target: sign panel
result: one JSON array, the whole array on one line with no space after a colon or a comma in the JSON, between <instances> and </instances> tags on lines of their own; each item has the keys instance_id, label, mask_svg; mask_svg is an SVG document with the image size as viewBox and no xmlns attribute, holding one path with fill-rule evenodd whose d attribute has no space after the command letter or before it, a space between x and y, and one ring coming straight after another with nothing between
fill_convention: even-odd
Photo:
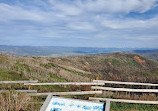
<instances>
[{"instance_id":1,"label":"sign panel","mask_svg":"<svg viewBox=\"0 0 158 111\"><path fill-rule=\"evenodd\" d=\"M94 102L82 100L72 99L57 97L52 97L51 101L50 101L48 106L45 111L104 111L104 103Z\"/></svg>"}]
</instances>

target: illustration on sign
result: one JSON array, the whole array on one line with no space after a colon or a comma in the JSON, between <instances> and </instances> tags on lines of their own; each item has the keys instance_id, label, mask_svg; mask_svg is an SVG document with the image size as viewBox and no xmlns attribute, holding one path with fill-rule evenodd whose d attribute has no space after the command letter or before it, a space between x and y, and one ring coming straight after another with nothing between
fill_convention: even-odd
<instances>
[{"instance_id":1,"label":"illustration on sign","mask_svg":"<svg viewBox=\"0 0 158 111\"><path fill-rule=\"evenodd\" d=\"M82 100L70 99L58 97L52 97L51 101L50 101L48 106L46 110L47 111L104 111L104 103L100 103L88 101Z\"/></svg>"}]
</instances>

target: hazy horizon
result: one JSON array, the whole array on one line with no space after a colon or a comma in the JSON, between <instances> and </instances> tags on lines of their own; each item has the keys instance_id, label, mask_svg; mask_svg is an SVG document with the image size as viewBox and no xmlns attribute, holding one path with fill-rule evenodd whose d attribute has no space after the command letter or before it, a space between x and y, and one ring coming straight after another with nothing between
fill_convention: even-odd
<instances>
[{"instance_id":1,"label":"hazy horizon","mask_svg":"<svg viewBox=\"0 0 158 111\"><path fill-rule=\"evenodd\" d=\"M73 48L116 48L129 49L127 48L132 49L142 49L140 48L145 49L158 49L158 47L149 47L151 48L147 47L97 47L93 46L89 47L81 46L55 46L51 45L53 46L47 45L49 46L44 45L46 46L42 45L41 46L39 45L5 45L1 44L3 45L0 44L0 46L9 46L22 47L65 47L70 48L68 47Z\"/></svg>"}]
</instances>

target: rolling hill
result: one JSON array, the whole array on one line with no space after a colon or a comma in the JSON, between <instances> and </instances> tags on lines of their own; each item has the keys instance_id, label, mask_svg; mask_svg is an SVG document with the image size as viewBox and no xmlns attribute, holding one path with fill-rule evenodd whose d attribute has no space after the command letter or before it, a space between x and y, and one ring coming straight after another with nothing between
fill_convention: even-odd
<instances>
[{"instance_id":1,"label":"rolling hill","mask_svg":"<svg viewBox=\"0 0 158 111\"><path fill-rule=\"evenodd\" d=\"M31 78L33 79L37 79L41 81L91 81L89 80L94 79L97 77L107 80L131 81L145 82L149 82L156 83L158 80L158 63L147 59L141 56L134 54L128 54L114 53L112 54L105 55L87 56L73 57L63 58L41 57L24 57L7 55L1 54L0 57L0 72L1 70L0 79L3 80L13 80L18 78L21 79L27 79Z\"/></svg>"}]
</instances>

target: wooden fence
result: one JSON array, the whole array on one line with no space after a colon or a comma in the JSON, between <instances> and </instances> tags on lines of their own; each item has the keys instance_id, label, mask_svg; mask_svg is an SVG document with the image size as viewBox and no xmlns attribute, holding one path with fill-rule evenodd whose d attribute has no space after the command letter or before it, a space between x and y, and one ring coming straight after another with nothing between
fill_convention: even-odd
<instances>
[{"instance_id":1,"label":"wooden fence","mask_svg":"<svg viewBox=\"0 0 158 111\"><path fill-rule=\"evenodd\" d=\"M99 90L114 91L119 91L123 92L121 91L128 92L134 92L149 93L158 93L158 89L137 89L121 88L105 87L95 86L90 87L93 89ZM118 99L107 98L103 98L89 97L89 100L105 101L119 102L128 103L144 104L158 104L158 101L150 101L134 100ZM129 82L112 81L99 80L93 80L93 82L95 82L107 84L115 84L128 85L132 85L147 86L158 86L158 84L147 83L143 83ZM107 104L110 105L110 104L111 103ZM108 109L107 111L109 111Z\"/></svg>"},{"instance_id":2,"label":"wooden fence","mask_svg":"<svg viewBox=\"0 0 158 111\"><path fill-rule=\"evenodd\" d=\"M41 85L90 85L92 90L94 91L85 91L67 92L49 92L39 93L35 90L16 90L14 91L21 92L26 92L31 96L40 96L57 95L78 95L93 94L91 95L98 94L102 94L102 93L104 90L109 91L116 91L123 92L121 91L128 92L133 92L150 93L158 93L158 89L136 89L124 88L120 88L106 87L103 85L108 84L113 84L130 85L148 86L158 86L158 84L146 83L127 82L113 81L97 80L93 80L93 82L60 82L42 83L36 83L39 81L35 80L33 81L0 81L0 84L10 84L21 83L25 83L23 84L28 86ZM146 104L158 104L158 101L149 101L133 100L117 99L107 98L103 98L89 97L89 100L106 101L106 111L109 111L110 109L110 101L117 102L131 103ZM9 91L7 90L0 90L0 93L7 92Z\"/></svg>"}]
</instances>

